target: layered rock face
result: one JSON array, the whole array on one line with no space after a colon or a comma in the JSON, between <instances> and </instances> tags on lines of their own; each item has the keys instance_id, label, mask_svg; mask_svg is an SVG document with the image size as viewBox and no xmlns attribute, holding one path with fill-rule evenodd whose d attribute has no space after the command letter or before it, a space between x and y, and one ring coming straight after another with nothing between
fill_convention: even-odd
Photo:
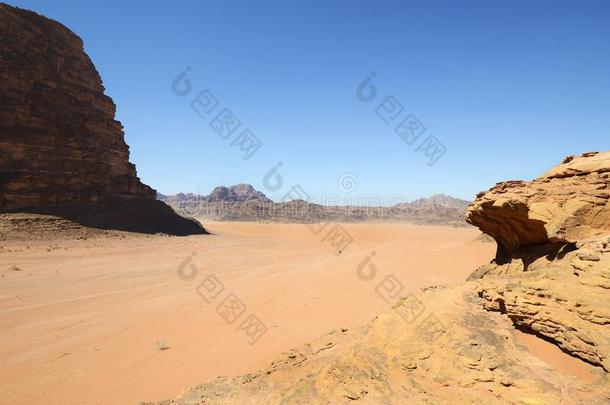
<instances>
[{"instance_id":1,"label":"layered rock face","mask_svg":"<svg viewBox=\"0 0 610 405\"><path fill-rule=\"evenodd\" d=\"M116 205L129 208L131 202L138 206L139 221L150 215L162 216L161 227L143 225L139 228L171 233L202 233L202 228L193 222L182 219L155 201L155 191L142 183L137 176L135 166L129 162L129 147L125 142L121 123L114 119L116 107L111 98L105 95L101 79L91 60L84 52L81 39L61 24L32 12L0 4L0 208L2 212L30 210L49 212L73 212L95 208L98 215Z\"/></svg>"},{"instance_id":2,"label":"layered rock face","mask_svg":"<svg viewBox=\"0 0 610 405\"><path fill-rule=\"evenodd\" d=\"M567 247L587 238L599 236L610 232L610 207L608 203L610 192L608 185L610 177L610 152L603 153L590 153L577 157L570 156L563 162L532 182L514 181L499 183L487 192L479 194L477 200L468 209L467 220L495 239L498 244L497 262L501 264L521 255L527 256L533 247L542 252L550 253L563 247Z\"/></svg>"},{"instance_id":3,"label":"layered rock face","mask_svg":"<svg viewBox=\"0 0 610 405\"><path fill-rule=\"evenodd\" d=\"M500 404L610 404L610 237L608 204L610 152L571 157L535 181L500 183L487 192L481 193L469 208L466 219L497 240L498 248L497 260L475 272L469 281L455 287L435 287L401 299L391 310L360 329L335 331L303 347L284 354L258 372L238 377L219 377L163 404L274 403L348 404L353 402L395 404L476 404L481 403ZM597 366L590 366L593 379L589 381L560 373L525 348L517 337L517 329L534 334L575 357Z\"/></svg>"},{"instance_id":4,"label":"layered rock face","mask_svg":"<svg viewBox=\"0 0 610 405\"><path fill-rule=\"evenodd\" d=\"M535 333L558 344L564 350L610 372L610 152L600 153L588 153L578 157L569 157L563 162L532 182L512 182L500 183L487 192L480 194L467 212L467 221L476 225L484 232L495 238L498 244L498 253L495 261L472 274L471 279L481 278L477 288L486 308L499 311L508 315L518 327Z\"/></svg>"}]
</instances>

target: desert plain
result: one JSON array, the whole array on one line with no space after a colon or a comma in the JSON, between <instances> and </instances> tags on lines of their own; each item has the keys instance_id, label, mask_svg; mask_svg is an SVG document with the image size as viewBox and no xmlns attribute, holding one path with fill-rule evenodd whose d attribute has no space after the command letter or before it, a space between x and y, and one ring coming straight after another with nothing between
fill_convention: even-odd
<instances>
[{"instance_id":1,"label":"desert plain","mask_svg":"<svg viewBox=\"0 0 610 405\"><path fill-rule=\"evenodd\" d=\"M0 2L0 404L157 404L158 405L284 404L610 404L610 152L607 147L607 127L589 128L574 143L574 131L539 125L514 131L492 117L505 114L510 92L495 92L484 80L479 91L466 83L470 100L483 100L424 124L399 103L387 109L385 91L373 72L362 82L356 61L367 52L353 45L369 24L369 11L345 43L307 20L307 13L289 13L304 21L308 49L313 35L340 47L345 69L329 70L333 86L323 86L326 109L333 121L352 111L343 89L334 98L335 77L348 80L359 109L376 98L374 111L400 137L392 142L377 136L378 128L352 119L311 132L307 125L281 130L281 122L315 121L325 127L315 110L295 108L291 114L272 114L268 123L280 123L266 134L287 134L259 139L223 104L209 128L228 143L199 137L201 123L171 129L160 123L180 124L183 110L203 118L220 104L206 91L201 92L194 63L171 79L157 56L174 61L163 45L143 34L141 41L154 44L155 63L147 63L137 54L134 69L125 69L120 44L139 45L137 37L125 38L118 12L112 19L118 29L108 31L102 15L77 7L39 7L64 22ZM570 69L557 81L559 60L583 60L583 44L600 46L588 54L604 55L606 48L592 16L599 16L599 27L605 27L605 8L589 14L578 30L580 13L565 12L566 24L557 24L555 10L526 13L553 43L562 43L552 26L570 27L565 44L574 44L576 59L563 46L554 59L550 47L534 49L514 59L523 42L504 48L470 41L503 38L488 27L517 27L514 38L542 46L541 37L528 32L521 6L515 15L518 25L493 22L503 11L467 25L452 10L446 15L459 24L446 33L458 42L445 41L451 62L432 65L430 81L443 101L453 92L463 105L463 94L454 85L463 81L462 74L438 76L437 66L454 66L455 44L468 44L463 61L497 60L497 83L527 91L514 94L518 111L550 123L558 122L545 107L559 108L556 85L596 77L589 65L580 75ZM293 180L327 189L327 173L340 173L336 185L350 200L357 191L405 192L424 197L380 207L311 202L305 191L274 201L248 183L261 179L266 191L283 195ZM249 160L263 145L288 157L297 151L303 160L289 184L278 171L281 162L267 172L270 154L250 161L248 171L233 162ZM279 55L278 68L291 73L281 86L287 97L304 98L302 92L291 91L296 61L325 61L318 53L294 59L262 37L262 55ZM524 70L488 52L496 49L513 59L527 61L536 84L552 78L548 88L533 86L534 94L550 94L524 104L532 89L523 86ZM138 17L125 19L132 32L160 31L171 19L164 4L157 23L136 9ZM167 79L163 93L146 93L131 85L142 82L141 65ZM140 180L123 129L128 127L152 185L178 193L162 194ZM593 90L586 97L596 108L581 103L582 93L570 93L582 111L572 122L600 121L582 112L598 111L604 100L589 97L605 84L590 82ZM438 125L473 113L465 123L487 117L494 125L461 129L454 125L439 140ZM150 123L154 131L139 131L131 118L125 126L116 119L118 109ZM417 38L418 48L441 54L438 41L423 49L427 28L419 35L403 31L396 38ZM143 104L133 105L117 87L172 114L152 114ZM266 106L251 117L271 114L264 98L248 104L246 92L237 96L247 109ZM375 7L398 19L395 27L411 26L390 7ZM319 102L319 77L303 86ZM244 83L248 75L223 75L222 83ZM401 65L415 53L404 46L395 61ZM357 14L339 9L336 18L342 23ZM161 166L166 183L149 172L151 165ZM378 59L376 40L371 60L391 61L394 51ZM207 191L193 193L193 183L217 186ZM251 83L270 83L259 68ZM173 8L182 29L184 16L198 15ZM493 21L478 35L471 35L482 20ZM158 140L170 145L141 153ZM494 65L478 62L487 78ZM579 41L573 35L580 31L594 34ZM83 31L85 42L64 23ZM343 54L349 48L358 51L358 59ZM108 93L99 73L109 74ZM258 55L249 41L242 50ZM101 63L99 72L85 48ZM548 25L538 19L543 14L553 18ZM374 35L394 25L377 18L384 25ZM548 61L546 70L537 70L537 62ZM202 8L201 15L223 16ZM461 199L437 191L459 192ZM248 21L256 21L249 9L244 15ZM451 84L435 86L440 76ZM260 94L274 94L266 84ZM218 34L201 36L222 41Z\"/></svg>"},{"instance_id":2,"label":"desert plain","mask_svg":"<svg viewBox=\"0 0 610 405\"><path fill-rule=\"evenodd\" d=\"M492 260L496 243L481 240L478 229L425 226L396 223L369 223L341 224L354 240L341 254L304 224L218 222L205 224L211 234L186 237L146 236L127 233L81 240L23 241L1 242L0 257L0 402L26 404L52 403L71 404L132 404L144 400L159 400L173 396L202 381L218 375L238 375L263 366L276 355L312 340L334 328L349 328L366 323L393 304L379 286L392 274L403 287L401 297L429 285L461 283L473 269ZM540 340L523 336L522 341L550 364L580 378L585 378L588 366ZM230 325L217 310L222 298L232 293L246 306L243 317ZM254 314L268 329L253 345L238 325L249 314ZM216 299L204 299L197 287L212 274L226 287ZM366 270L358 273L358 267L366 260ZM188 270L177 271L183 262Z\"/></svg>"}]
</instances>

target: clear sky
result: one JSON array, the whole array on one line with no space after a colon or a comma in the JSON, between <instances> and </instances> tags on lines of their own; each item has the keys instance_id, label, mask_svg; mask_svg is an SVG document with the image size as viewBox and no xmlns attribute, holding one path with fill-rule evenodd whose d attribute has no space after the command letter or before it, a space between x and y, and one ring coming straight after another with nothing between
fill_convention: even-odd
<instances>
[{"instance_id":1,"label":"clear sky","mask_svg":"<svg viewBox=\"0 0 610 405\"><path fill-rule=\"evenodd\" d=\"M298 183L311 193L339 192L338 179L345 173L357 176L356 194L402 194L407 200L440 192L467 199L501 180L534 178L570 154L610 149L610 1L226 1L23 1L8 1L60 21L84 39L85 47L101 75L108 95L113 97L141 180L163 193L190 192L208 193L215 186L247 182L273 196ZM406 115L414 114L427 130L410 146L393 131ZM226 107L242 122L226 141L210 127L210 122ZM203 119L190 107L191 101L206 88L220 103ZM246 161L234 140L247 128L262 142L262 146ZM430 135L435 135L447 150L433 166L418 146ZM264 188L262 178L279 160L285 185L276 194ZM357 86L373 71L377 97L365 103L356 96ZM192 90L187 96L177 96L172 90L172 80L188 66ZM375 111L387 96L393 96L405 109L392 121L399 106L387 115L388 125Z\"/></svg>"}]
</instances>

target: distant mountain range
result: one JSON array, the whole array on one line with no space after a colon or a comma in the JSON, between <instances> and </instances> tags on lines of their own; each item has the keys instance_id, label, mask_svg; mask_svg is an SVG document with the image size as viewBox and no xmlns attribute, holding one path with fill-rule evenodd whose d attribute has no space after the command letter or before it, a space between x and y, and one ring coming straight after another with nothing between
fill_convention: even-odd
<instances>
[{"instance_id":1,"label":"distant mountain range","mask_svg":"<svg viewBox=\"0 0 610 405\"><path fill-rule=\"evenodd\" d=\"M445 195L446 194L435 194L430 197L426 198L422 198L415 200L410 203L402 203L397 205L407 204L412 206L423 207L432 207L436 206L440 207L453 208L460 210L464 210L470 205L471 201L464 200Z\"/></svg>"},{"instance_id":2,"label":"distant mountain range","mask_svg":"<svg viewBox=\"0 0 610 405\"><path fill-rule=\"evenodd\" d=\"M169 205L177 212L182 215L214 220L241 221L298 222L316 222L325 221L348 222L375 221L397 221L424 224L467 226L463 216L470 202L441 194L437 194L427 198L421 198L409 203L401 203L391 206L327 206L300 200L281 202L275 202L249 184L238 184L228 187L217 187L208 195L199 195L191 193L179 193L175 195L165 195L158 193L157 198Z\"/></svg>"},{"instance_id":3,"label":"distant mountain range","mask_svg":"<svg viewBox=\"0 0 610 405\"><path fill-rule=\"evenodd\" d=\"M191 193L179 193L175 195L171 195L167 196L157 192L157 199L173 205L177 202L194 202L192 201L213 203L214 202L229 202L233 203L249 201L260 201L266 203L270 203L274 202L263 193L255 189L252 185L246 184L238 184L228 187L220 186L215 188L209 195L202 196Z\"/></svg>"}]
</instances>

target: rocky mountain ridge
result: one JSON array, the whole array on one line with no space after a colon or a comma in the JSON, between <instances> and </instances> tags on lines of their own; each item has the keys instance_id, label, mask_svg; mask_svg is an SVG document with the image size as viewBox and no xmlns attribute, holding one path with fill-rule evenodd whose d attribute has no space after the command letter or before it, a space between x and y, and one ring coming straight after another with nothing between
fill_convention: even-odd
<instances>
[{"instance_id":1,"label":"rocky mountain ridge","mask_svg":"<svg viewBox=\"0 0 610 405\"><path fill-rule=\"evenodd\" d=\"M216 220L294 222L309 222L326 221L349 222L372 221L403 221L421 224L468 226L462 218L469 202L441 194L437 194L427 198L421 198L410 203L400 203L393 206L332 206L313 203L301 200L274 202L263 193L246 184L240 184L229 187L217 187L208 195L185 194L181 193L171 196L158 194L157 198L169 205L183 215Z\"/></svg>"},{"instance_id":2,"label":"rocky mountain ridge","mask_svg":"<svg viewBox=\"0 0 610 405\"><path fill-rule=\"evenodd\" d=\"M454 208L452 209L465 210L472 201L463 200L458 198L453 197L443 194L434 194L433 196L427 197L417 199L407 204L414 206L437 207Z\"/></svg>"},{"instance_id":3,"label":"rocky mountain ridge","mask_svg":"<svg viewBox=\"0 0 610 405\"><path fill-rule=\"evenodd\" d=\"M263 193L255 189L252 185L240 183L229 187L221 186L215 187L209 195L202 195L191 193L178 193L174 195L164 195L158 192L156 198L171 205L191 203L189 204L220 202L234 203L252 201L258 201L268 203L273 202Z\"/></svg>"}]
</instances>

